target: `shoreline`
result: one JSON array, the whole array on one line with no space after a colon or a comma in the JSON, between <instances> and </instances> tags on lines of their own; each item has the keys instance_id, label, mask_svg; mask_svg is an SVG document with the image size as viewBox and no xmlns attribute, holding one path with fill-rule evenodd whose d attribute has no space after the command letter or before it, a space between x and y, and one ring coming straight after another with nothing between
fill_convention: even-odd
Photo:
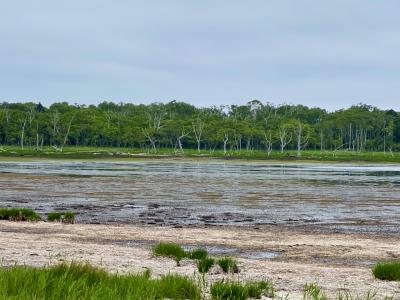
<instances>
[{"instance_id":1,"label":"shoreline","mask_svg":"<svg viewBox=\"0 0 400 300\"><path fill-rule=\"evenodd\" d=\"M209 248L212 255L232 256L237 258L241 272L236 276L239 280L268 279L272 280L281 296L289 293L289 299L301 299L304 283L317 283L330 296L342 291L348 291L354 294L364 294L370 290L377 290L379 299L399 292L400 283L382 281L373 278L370 268L376 261L400 259L400 237L381 234L347 233L309 231L277 226L259 229L220 227L222 228L179 228L117 224L78 224L68 225L40 222L35 223L0 221L0 256L3 266L21 264L40 266L65 261L87 261L98 266L102 266L111 272L140 272L148 268L157 276L171 272L191 276L197 272L193 262L183 261L179 268L172 259L152 257L150 249L153 244L159 241L175 242L185 246L205 246ZM216 274L206 274L206 281L211 282L228 276L216 272Z\"/></svg>"},{"instance_id":2,"label":"shoreline","mask_svg":"<svg viewBox=\"0 0 400 300\"><path fill-rule=\"evenodd\" d=\"M260 164L281 164L285 165L294 164L317 164L358 165L362 166L375 165L392 165L399 166L400 162L396 161L362 160L321 160L308 158L298 159L294 158L290 159L268 158L263 159L257 158L249 158L231 157L227 158L216 156L194 156L190 155L186 156L162 155L152 155L148 156L134 155L128 157L124 156L100 157L68 157L68 154L64 156L46 156L25 155L5 156L0 153L0 162L25 162L48 161L63 161L70 162L72 161L81 162L140 162L144 161L151 162L198 162L205 163L209 162L216 163L237 163Z\"/></svg>"}]
</instances>

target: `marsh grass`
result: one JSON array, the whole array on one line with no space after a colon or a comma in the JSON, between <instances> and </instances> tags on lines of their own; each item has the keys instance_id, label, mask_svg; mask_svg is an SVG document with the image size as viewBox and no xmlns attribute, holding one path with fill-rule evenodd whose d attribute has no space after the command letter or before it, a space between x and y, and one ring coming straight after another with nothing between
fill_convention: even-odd
<instances>
[{"instance_id":1,"label":"marsh grass","mask_svg":"<svg viewBox=\"0 0 400 300\"><path fill-rule=\"evenodd\" d=\"M313 283L309 283L311 284L306 284L303 289L303 299L306 300L327 300L327 296L324 294L319 286Z\"/></svg>"},{"instance_id":2,"label":"marsh grass","mask_svg":"<svg viewBox=\"0 0 400 300\"><path fill-rule=\"evenodd\" d=\"M152 247L152 253L157 256L161 256L168 257L175 259L176 262L179 267L179 265L181 260L185 257L186 257L186 253L182 247L178 244L174 243L171 243L161 242Z\"/></svg>"},{"instance_id":3,"label":"marsh grass","mask_svg":"<svg viewBox=\"0 0 400 300\"><path fill-rule=\"evenodd\" d=\"M339 300L372 300L376 299L377 293L376 291L371 291L371 290L366 293L366 294L362 296L358 295L353 295L349 292L343 292L345 293L339 292L337 295L336 299ZM385 300L390 300L394 298L392 297L386 296L384 299Z\"/></svg>"},{"instance_id":4,"label":"marsh grass","mask_svg":"<svg viewBox=\"0 0 400 300\"><path fill-rule=\"evenodd\" d=\"M301 157L296 157L296 150L289 150L282 153L279 151L274 151L268 156L265 150L243 151L230 151L225 155L223 149L217 149L212 152L203 150L199 153L196 149L185 149L183 156L188 157L200 157L199 156L212 158L258 160L301 160L324 161L355 161L378 162L400 162L400 152L395 152L391 153L366 151L367 152L349 151L344 150L334 151L304 150ZM123 147L100 147L78 146L68 146L64 147L64 151L60 152L49 146L44 147L43 151L37 151L36 147L26 146L23 151L19 146L3 146L4 151L0 151L0 157L11 157L20 158L24 156L33 157L41 157L55 159L100 159L98 158L130 159L132 154L143 154L143 149L139 148ZM167 158L176 156L175 150L168 148L159 148L156 154L148 153L146 157L151 158Z\"/></svg>"},{"instance_id":5,"label":"marsh grass","mask_svg":"<svg viewBox=\"0 0 400 300\"><path fill-rule=\"evenodd\" d=\"M24 266L16 266L9 268L0 268L0 299L28 300L41 299L119 299L200 299L201 292L197 285L190 279L186 277L175 275L167 275L157 279L150 279L150 272L145 272L142 274L131 274L125 275L111 274L99 268L86 264L73 263L69 264L64 263L56 266L41 268L36 268Z\"/></svg>"},{"instance_id":6,"label":"marsh grass","mask_svg":"<svg viewBox=\"0 0 400 300\"><path fill-rule=\"evenodd\" d=\"M50 223L51 222L61 221L62 213L60 212L51 212L49 213L48 214L47 219Z\"/></svg>"},{"instance_id":7,"label":"marsh grass","mask_svg":"<svg viewBox=\"0 0 400 300\"><path fill-rule=\"evenodd\" d=\"M207 273L212 266L214 265L215 261L213 258L207 257L202 259L201 259L197 261L197 267L199 272L202 273Z\"/></svg>"},{"instance_id":8,"label":"marsh grass","mask_svg":"<svg viewBox=\"0 0 400 300\"><path fill-rule=\"evenodd\" d=\"M372 269L372 270L374 277L382 280L393 281L400 281L400 261L395 261L391 262L380 262L375 265Z\"/></svg>"},{"instance_id":9,"label":"marsh grass","mask_svg":"<svg viewBox=\"0 0 400 300\"><path fill-rule=\"evenodd\" d=\"M66 212L52 212L48 214L47 219L50 222L60 222L69 224L73 224L75 220L75 213L73 212L68 211Z\"/></svg>"},{"instance_id":10,"label":"marsh grass","mask_svg":"<svg viewBox=\"0 0 400 300\"><path fill-rule=\"evenodd\" d=\"M34 210L27 208L0 208L0 220L21 221L37 221L41 220L41 218Z\"/></svg>"},{"instance_id":11,"label":"marsh grass","mask_svg":"<svg viewBox=\"0 0 400 300\"><path fill-rule=\"evenodd\" d=\"M243 284L238 282L232 281L220 281L215 283L211 286L210 291L213 300L244 300L249 298L253 298L258 299L264 295L268 297L273 298L275 294L273 286L271 282L267 281L254 281Z\"/></svg>"},{"instance_id":12,"label":"marsh grass","mask_svg":"<svg viewBox=\"0 0 400 300\"><path fill-rule=\"evenodd\" d=\"M186 256L191 259L195 259L198 260L207 258L208 254L208 251L204 248L197 248L186 252Z\"/></svg>"},{"instance_id":13,"label":"marsh grass","mask_svg":"<svg viewBox=\"0 0 400 300\"><path fill-rule=\"evenodd\" d=\"M230 257L224 257L217 260L217 263L222 269L225 273L238 273L239 271L239 269L236 262L237 261Z\"/></svg>"}]
</instances>

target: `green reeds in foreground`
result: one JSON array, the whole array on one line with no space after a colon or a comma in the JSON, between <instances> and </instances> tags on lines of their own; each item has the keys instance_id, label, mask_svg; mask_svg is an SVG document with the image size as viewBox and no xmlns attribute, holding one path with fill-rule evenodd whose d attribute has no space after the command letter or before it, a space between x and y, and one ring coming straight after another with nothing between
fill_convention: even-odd
<instances>
[{"instance_id":1,"label":"green reeds in foreground","mask_svg":"<svg viewBox=\"0 0 400 300\"><path fill-rule=\"evenodd\" d=\"M199 272L202 273L207 273L209 270L214 264L214 259L212 258L206 257L208 258L201 259L197 261L197 267Z\"/></svg>"},{"instance_id":2,"label":"green reeds in foreground","mask_svg":"<svg viewBox=\"0 0 400 300\"><path fill-rule=\"evenodd\" d=\"M313 283L309 283L311 284L306 284L303 289L303 299L306 300L327 300L327 296L324 294L319 286Z\"/></svg>"},{"instance_id":3,"label":"green reeds in foreground","mask_svg":"<svg viewBox=\"0 0 400 300\"><path fill-rule=\"evenodd\" d=\"M373 274L376 278L384 280L393 281L400 281L400 261L395 261L391 262L380 262L375 265L372 269Z\"/></svg>"},{"instance_id":4,"label":"green reeds in foreground","mask_svg":"<svg viewBox=\"0 0 400 300\"><path fill-rule=\"evenodd\" d=\"M225 273L238 273L239 271L239 269L236 262L237 261L230 257L224 257L217 260L217 263L222 269Z\"/></svg>"},{"instance_id":5,"label":"green reeds in foreground","mask_svg":"<svg viewBox=\"0 0 400 300\"><path fill-rule=\"evenodd\" d=\"M28 300L39 299L50 299L54 300L63 299L164 299L200 299L201 293L197 285L191 280L186 277L175 275L167 275L157 279L151 279L149 273L124 275L110 274L103 270L87 264L79 264L77 263L65 264L66 263L55 266L42 268L36 268L24 266L16 266L9 268L0 268L0 299Z\"/></svg>"},{"instance_id":6,"label":"green reeds in foreground","mask_svg":"<svg viewBox=\"0 0 400 300\"><path fill-rule=\"evenodd\" d=\"M264 295L273 299L274 295L274 288L271 282L267 281L256 281L245 283L244 284L234 281L220 281L214 283L211 287L210 291L213 300L244 300L249 298L253 298L257 299Z\"/></svg>"},{"instance_id":7,"label":"green reeds in foreground","mask_svg":"<svg viewBox=\"0 0 400 300\"><path fill-rule=\"evenodd\" d=\"M21 221L37 221L41 220L41 218L34 210L27 208L0 208L0 220Z\"/></svg>"},{"instance_id":8,"label":"green reeds in foreground","mask_svg":"<svg viewBox=\"0 0 400 300\"><path fill-rule=\"evenodd\" d=\"M175 243L161 242L157 244L152 248L152 250L153 254L157 256L162 256L174 258L178 265L183 258L186 257L186 253L182 247L178 244Z\"/></svg>"}]
</instances>

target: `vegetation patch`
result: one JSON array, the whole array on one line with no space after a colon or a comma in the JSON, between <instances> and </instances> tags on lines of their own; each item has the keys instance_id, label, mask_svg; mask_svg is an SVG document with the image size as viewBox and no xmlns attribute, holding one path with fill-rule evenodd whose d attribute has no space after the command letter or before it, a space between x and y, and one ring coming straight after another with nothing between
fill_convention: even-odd
<instances>
[{"instance_id":1,"label":"vegetation patch","mask_svg":"<svg viewBox=\"0 0 400 300\"><path fill-rule=\"evenodd\" d=\"M199 260L207 258L208 254L208 251L204 248L197 248L193 250L187 252L186 255L188 258L193 259Z\"/></svg>"},{"instance_id":2,"label":"vegetation patch","mask_svg":"<svg viewBox=\"0 0 400 300\"><path fill-rule=\"evenodd\" d=\"M173 243L159 242L161 243L156 244L152 249L153 254L157 256L161 256L174 258L177 263L178 267L179 265L181 260L185 257L186 257L186 253L183 249L179 244Z\"/></svg>"},{"instance_id":3,"label":"vegetation patch","mask_svg":"<svg viewBox=\"0 0 400 300\"><path fill-rule=\"evenodd\" d=\"M309 284L306 284L304 287L303 292L303 296L304 300L327 300L327 296L322 292L320 287L317 285L313 283Z\"/></svg>"},{"instance_id":4,"label":"vegetation patch","mask_svg":"<svg viewBox=\"0 0 400 300\"><path fill-rule=\"evenodd\" d=\"M75 221L75 213L73 212L68 211L66 212L52 212L48 214L47 219L50 222L60 222L69 224L73 224Z\"/></svg>"},{"instance_id":5,"label":"vegetation patch","mask_svg":"<svg viewBox=\"0 0 400 300\"><path fill-rule=\"evenodd\" d=\"M209 270L214 264L215 260L213 258L207 257L208 258L201 259L197 261L197 267L199 272L202 273L207 273Z\"/></svg>"},{"instance_id":6,"label":"vegetation patch","mask_svg":"<svg viewBox=\"0 0 400 300\"><path fill-rule=\"evenodd\" d=\"M373 268L372 270L374 277L382 280L395 281L400 281L400 261L394 261L392 262L383 262L377 263Z\"/></svg>"},{"instance_id":7,"label":"vegetation patch","mask_svg":"<svg viewBox=\"0 0 400 300\"><path fill-rule=\"evenodd\" d=\"M239 271L239 269L236 262L237 261L232 258L228 257L224 257L217 260L217 263L222 269L225 273L238 273Z\"/></svg>"},{"instance_id":8,"label":"vegetation patch","mask_svg":"<svg viewBox=\"0 0 400 300\"><path fill-rule=\"evenodd\" d=\"M41 220L41 218L34 210L27 208L0 208L0 220L21 221L37 221Z\"/></svg>"},{"instance_id":9,"label":"vegetation patch","mask_svg":"<svg viewBox=\"0 0 400 300\"><path fill-rule=\"evenodd\" d=\"M0 299L30 300L37 299L115 299L200 299L201 291L193 281L186 277L175 275L167 275L157 279L150 278L150 273L121 275L117 274L110 274L103 270L87 264L82 264L73 263L69 264L62 264L55 266L42 268L38 268L23 266L16 266L9 268L0 268Z\"/></svg>"},{"instance_id":10,"label":"vegetation patch","mask_svg":"<svg viewBox=\"0 0 400 300\"><path fill-rule=\"evenodd\" d=\"M238 282L230 281L220 281L213 284L210 290L212 299L219 300L244 300L250 298L260 299L263 295L272 298L274 297L274 288L272 284L268 281L256 281L250 282L243 284Z\"/></svg>"}]
</instances>

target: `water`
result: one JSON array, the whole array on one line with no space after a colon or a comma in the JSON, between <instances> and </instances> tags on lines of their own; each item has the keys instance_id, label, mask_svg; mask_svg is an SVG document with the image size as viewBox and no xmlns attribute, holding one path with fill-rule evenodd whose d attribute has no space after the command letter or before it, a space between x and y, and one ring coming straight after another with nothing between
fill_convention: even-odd
<instances>
[{"instance_id":1,"label":"water","mask_svg":"<svg viewBox=\"0 0 400 300\"><path fill-rule=\"evenodd\" d=\"M400 232L400 165L367 165L311 163L279 163L202 161L198 162L157 160L153 161L113 162L73 161L0 162L0 206L21 206L32 207L43 213L54 210L76 210L79 222L120 222L124 223L170 225L199 225L218 226L223 225L259 227L273 225L280 225L318 228L330 230Z\"/></svg>"}]
</instances>

